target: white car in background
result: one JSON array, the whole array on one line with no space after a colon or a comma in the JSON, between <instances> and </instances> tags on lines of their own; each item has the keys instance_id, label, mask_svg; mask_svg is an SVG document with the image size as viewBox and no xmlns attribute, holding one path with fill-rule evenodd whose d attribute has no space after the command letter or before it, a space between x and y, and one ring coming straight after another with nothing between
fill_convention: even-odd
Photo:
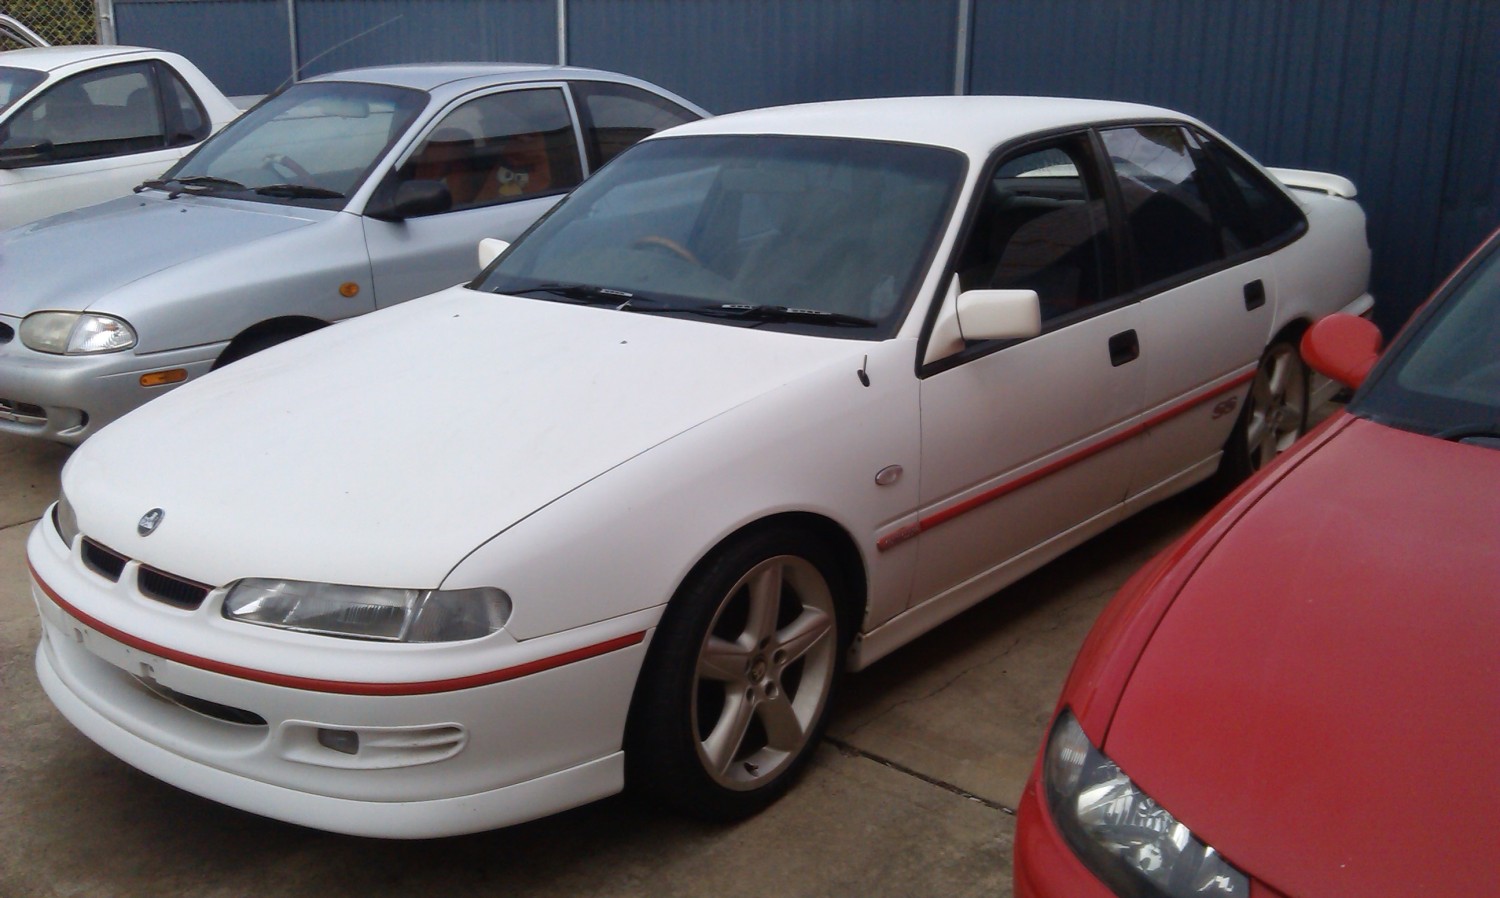
<instances>
[{"instance_id":1,"label":"white car in background","mask_svg":"<svg viewBox=\"0 0 1500 898\"><path fill-rule=\"evenodd\" d=\"M479 830L543 816L632 786L692 813L727 820L758 811L786 789L818 740L842 670L862 668L1131 513L1223 470L1235 477L1258 465L1306 424L1307 380L1291 347L1308 323L1334 311L1369 311L1364 215L1341 178L1286 174L1319 190L1289 190L1203 124L1162 108L1033 98L938 97L844 102L746 112L685 125L644 140L586 182L472 282L274 348L199 381L107 427L74 453L62 475L64 497L30 534L28 553L44 632L36 669L50 699L88 737L153 776L238 808L331 831L419 838Z\"/></svg>"},{"instance_id":2,"label":"white car in background","mask_svg":"<svg viewBox=\"0 0 1500 898\"><path fill-rule=\"evenodd\" d=\"M193 64L176 53L126 46L33 47L0 53L0 229L13 226L127 194L145 179L154 178L239 114L239 109Z\"/></svg>"}]
</instances>

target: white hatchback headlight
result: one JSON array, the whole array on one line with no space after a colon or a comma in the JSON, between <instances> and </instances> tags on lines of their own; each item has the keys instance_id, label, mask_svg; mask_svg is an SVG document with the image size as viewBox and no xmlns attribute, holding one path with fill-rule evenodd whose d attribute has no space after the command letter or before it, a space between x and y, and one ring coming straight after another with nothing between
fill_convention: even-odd
<instances>
[{"instance_id":1,"label":"white hatchback headlight","mask_svg":"<svg viewBox=\"0 0 1500 898\"><path fill-rule=\"evenodd\" d=\"M1136 786L1115 763L1092 745L1071 713L1064 710L1050 736L1043 765L1046 790L1053 819L1081 860L1120 895L1184 898L1188 896L1248 896L1248 878L1192 834L1190 830Z\"/></svg>"},{"instance_id":2,"label":"white hatchback headlight","mask_svg":"<svg viewBox=\"0 0 1500 898\"><path fill-rule=\"evenodd\" d=\"M502 629L511 611L511 600L502 590L491 588L445 590L388 589L273 579L244 579L235 584L226 596L222 613L226 618L266 626L332 636L392 642L423 643L456 641L480 638Z\"/></svg>"},{"instance_id":3,"label":"white hatchback headlight","mask_svg":"<svg viewBox=\"0 0 1500 898\"><path fill-rule=\"evenodd\" d=\"M76 515L65 493L60 492L53 514L53 522L62 540L70 547L79 533Z\"/></svg>"},{"instance_id":4,"label":"white hatchback headlight","mask_svg":"<svg viewBox=\"0 0 1500 898\"><path fill-rule=\"evenodd\" d=\"M127 322L111 316L89 313L53 311L32 313L22 321L19 331L22 344L35 351L56 354L77 355L120 351L133 347L137 341L136 333Z\"/></svg>"}]
</instances>

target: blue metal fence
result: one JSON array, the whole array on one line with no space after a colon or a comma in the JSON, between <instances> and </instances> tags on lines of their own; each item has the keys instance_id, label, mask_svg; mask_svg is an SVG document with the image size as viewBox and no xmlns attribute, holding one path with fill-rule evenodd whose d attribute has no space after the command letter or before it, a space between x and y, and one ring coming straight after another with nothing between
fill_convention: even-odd
<instances>
[{"instance_id":1,"label":"blue metal fence","mask_svg":"<svg viewBox=\"0 0 1500 898\"><path fill-rule=\"evenodd\" d=\"M1396 327L1465 251L1500 222L1500 4L1489 0L639 0L112 0L118 41L167 47L193 58L231 93L269 92L292 77L361 65L449 59L566 62L629 72L662 84L716 111L830 98L964 92L1074 95L1137 100L1195 113L1269 165L1330 170L1353 178L1369 215L1379 321L1388 331Z\"/></svg>"}]
</instances>

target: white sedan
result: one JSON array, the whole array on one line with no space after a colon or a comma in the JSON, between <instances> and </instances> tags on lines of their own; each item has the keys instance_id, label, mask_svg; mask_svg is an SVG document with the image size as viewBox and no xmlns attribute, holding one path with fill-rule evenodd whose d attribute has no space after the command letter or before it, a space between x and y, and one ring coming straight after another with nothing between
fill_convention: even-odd
<instances>
[{"instance_id":1,"label":"white sedan","mask_svg":"<svg viewBox=\"0 0 1500 898\"><path fill-rule=\"evenodd\" d=\"M72 46L27 48L0 53L0 228L9 228L47 216L125 195L144 180L156 177L238 115L240 110L192 63L176 53L130 46Z\"/></svg>"},{"instance_id":2,"label":"white sedan","mask_svg":"<svg viewBox=\"0 0 1500 898\"><path fill-rule=\"evenodd\" d=\"M843 670L862 668L1111 524L1220 470L1230 480L1261 463L1304 427L1309 383L1290 347L1307 323L1332 311L1368 311L1365 221L1346 180L1307 172L1270 175L1201 123L1159 108L1088 101L964 97L856 101L748 112L682 126L641 142L589 180L471 283L336 326L221 370L109 425L74 454L63 473L63 496L27 545L44 632L36 667L50 699L86 736L153 776L238 808L327 830L394 838L477 831L546 815L632 786L695 814L727 820L758 811L785 790L816 745Z\"/></svg>"}]
</instances>

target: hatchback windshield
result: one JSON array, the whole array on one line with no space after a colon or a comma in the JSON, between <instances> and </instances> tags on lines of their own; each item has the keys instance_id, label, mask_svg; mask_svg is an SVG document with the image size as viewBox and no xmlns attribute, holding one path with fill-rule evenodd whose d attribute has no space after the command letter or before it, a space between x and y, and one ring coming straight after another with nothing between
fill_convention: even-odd
<instances>
[{"instance_id":1,"label":"hatchback windshield","mask_svg":"<svg viewBox=\"0 0 1500 898\"><path fill-rule=\"evenodd\" d=\"M360 83L319 81L295 85L242 116L167 173L157 187L242 194L246 198L340 208L395 139L404 133L428 99L427 93L404 88Z\"/></svg>"},{"instance_id":2,"label":"hatchback windshield","mask_svg":"<svg viewBox=\"0 0 1500 898\"><path fill-rule=\"evenodd\" d=\"M706 136L658 139L640 144L603 168L516 245L476 286L480 289L563 301L607 303L631 311L708 317L723 322L875 339L890 333L907 308L936 243L965 170L964 156L947 149L857 140L776 136Z\"/></svg>"},{"instance_id":3,"label":"hatchback windshield","mask_svg":"<svg viewBox=\"0 0 1500 898\"><path fill-rule=\"evenodd\" d=\"M1453 439L1479 438L1487 443L1500 439L1500 241L1496 241L1481 260L1472 265L1402 341L1349 410L1397 427Z\"/></svg>"},{"instance_id":4,"label":"hatchback windshield","mask_svg":"<svg viewBox=\"0 0 1500 898\"><path fill-rule=\"evenodd\" d=\"M0 67L0 112L3 112L33 88L45 79L44 74L35 70L11 67Z\"/></svg>"}]
</instances>

